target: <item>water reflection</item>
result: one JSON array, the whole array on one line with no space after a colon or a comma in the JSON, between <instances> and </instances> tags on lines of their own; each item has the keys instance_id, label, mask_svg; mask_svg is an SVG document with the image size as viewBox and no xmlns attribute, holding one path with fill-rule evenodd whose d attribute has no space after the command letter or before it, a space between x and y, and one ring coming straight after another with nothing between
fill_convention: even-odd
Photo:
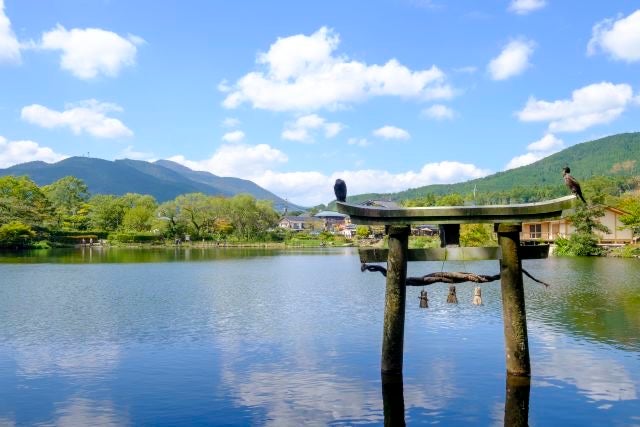
<instances>
[{"instance_id":1,"label":"water reflection","mask_svg":"<svg viewBox=\"0 0 640 427\"><path fill-rule=\"evenodd\" d=\"M544 378L543 385L550 386L560 383L572 385L591 400L595 402L608 402L631 401L639 399L636 387L638 378L633 378L631 373L622 362L607 356L597 349L591 349L569 339L560 336L539 324L537 338L547 351L540 352L535 364L535 375Z\"/></svg>"},{"instance_id":2,"label":"water reflection","mask_svg":"<svg viewBox=\"0 0 640 427\"><path fill-rule=\"evenodd\" d=\"M194 249L188 254L180 248L160 253L123 252L122 264L105 264L119 259L117 253L87 248L69 257L41 258L37 265L0 263L0 425L188 425L197 421L204 425L410 425L527 425L527 418L532 425L637 425L640 379L640 323L636 315L640 281L614 279L614 270L633 278L640 271L637 262L584 266L572 260L535 261L525 267L554 286L549 289L526 283L529 333L534 386L515 384L504 378L503 334L499 286L483 287L484 306L471 305L473 287L460 287L458 307L446 304L447 286L429 288L430 309L417 308L418 289L408 291L407 304L404 378L380 378L379 364L384 296L384 278L360 273L353 250L293 252L282 255L272 251L252 250L236 253ZM474 263L466 268L481 274L495 273L496 263ZM443 267L418 263L410 267L417 273ZM449 265L448 270L460 270L463 266Z\"/></svg>"},{"instance_id":3,"label":"water reflection","mask_svg":"<svg viewBox=\"0 0 640 427\"><path fill-rule=\"evenodd\" d=\"M382 374L382 393L383 401L384 423L385 426L394 427L405 427L405 412L404 399L403 378L402 374L396 375Z\"/></svg>"},{"instance_id":4,"label":"water reflection","mask_svg":"<svg viewBox=\"0 0 640 427\"><path fill-rule=\"evenodd\" d=\"M95 401L84 398L75 397L69 400L56 409L54 418L51 422L52 425L64 427L91 426L102 426L107 427L129 425L130 423L123 414L118 413L112 402L107 400Z\"/></svg>"},{"instance_id":5,"label":"water reflection","mask_svg":"<svg viewBox=\"0 0 640 427\"><path fill-rule=\"evenodd\" d=\"M528 426L529 405L530 389L531 385L530 378L506 375L506 391L504 417L504 427L523 427Z\"/></svg>"}]
</instances>

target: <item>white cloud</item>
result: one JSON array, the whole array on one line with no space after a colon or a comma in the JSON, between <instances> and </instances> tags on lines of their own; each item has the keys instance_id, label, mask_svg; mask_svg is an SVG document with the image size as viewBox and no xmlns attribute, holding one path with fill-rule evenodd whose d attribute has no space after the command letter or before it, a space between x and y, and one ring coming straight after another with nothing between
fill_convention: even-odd
<instances>
[{"instance_id":1,"label":"white cloud","mask_svg":"<svg viewBox=\"0 0 640 427\"><path fill-rule=\"evenodd\" d=\"M605 53L609 54L613 59L629 62L640 61L640 9L627 16L616 21L612 19L606 19L596 24L593 28L592 33L592 37L588 44L587 51L589 55L595 54L600 50Z\"/></svg>"},{"instance_id":2,"label":"white cloud","mask_svg":"<svg viewBox=\"0 0 640 427\"><path fill-rule=\"evenodd\" d=\"M313 132L320 131L324 133L325 138L331 138L336 136L344 127L341 123L335 122L328 122L322 117L315 114L302 116L297 118L295 122L287 123L281 135L283 139L302 142L314 142Z\"/></svg>"},{"instance_id":3,"label":"white cloud","mask_svg":"<svg viewBox=\"0 0 640 427\"><path fill-rule=\"evenodd\" d=\"M516 40L507 44L499 55L490 61L487 68L493 80L504 80L522 73L530 66L529 58L533 53L535 46L534 42L527 40Z\"/></svg>"},{"instance_id":4,"label":"white cloud","mask_svg":"<svg viewBox=\"0 0 640 427\"><path fill-rule=\"evenodd\" d=\"M360 147L366 147L372 144L365 138L350 138L346 141L348 145L354 145Z\"/></svg>"},{"instance_id":5,"label":"white cloud","mask_svg":"<svg viewBox=\"0 0 640 427\"><path fill-rule=\"evenodd\" d=\"M442 121L440 120L452 120L455 115L454 111L449 107L440 104L436 104L422 110L421 115L426 118Z\"/></svg>"},{"instance_id":6,"label":"white cloud","mask_svg":"<svg viewBox=\"0 0 640 427\"><path fill-rule=\"evenodd\" d=\"M241 122L240 121L239 119L231 117L227 117L229 118L225 118L222 123L222 126L231 128L239 126Z\"/></svg>"},{"instance_id":7,"label":"white cloud","mask_svg":"<svg viewBox=\"0 0 640 427\"><path fill-rule=\"evenodd\" d=\"M232 176L248 179L267 189L300 205L310 206L330 202L334 197L332 188L336 178L346 179L350 195L368 192L393 192L430 184L459 182L488 175L490 171L479 168L474 165L448 161L426 164L417 172L412 171L396 173L380 170L346 170L327 175L317 171L278 172L275 168L287 162L288 158L284 153L265 144L255 146L234 144L223 146L209 159L201 161L191 161L180 155L168 159L197 170L205 170L217 175Z\"/></svg>"},{"instance_id":8,"label":"white cloud","mask_svg":"<svg viewBox=\"0 0 640 427\"><path fill-rule=\"evenodd\" d=\"M426 164L417 172L412 171L396 173L380 170L348 170L325 175L317 171L299 172L287 172L281 173L270 170L252 178L255 182L276 194L283 195L296 203L309 206L328 202L335 198L333 194L333 185L336 178L343 178L347 183L349 194L358 194L372 192L395 192L430 184L458 182L481 177L490 173L471 164L465 164L457 162L443 161L444 162Z\"/></svg>"},{"instance_id":9,"label":"white cloud","mask_svg":"<svg viewBox=\"0 0 640 427\"><path fill-rule=\"evenodd\" d=\"M547 134L540 139L527 146L528 153L515 157L506 165L505 169L511 169L530 164L559 151L564 148L564 142L552 134Z\"/></svg>"},{"instance_id":10,"label":"white cloud","mask_svg":"<svg viewBox=\"0 0 640 427\"><path fill-rule=\"evenodd\" d=\"M447 83L445 73L435 66L424 70L413 71L399 63L395 58L382 65L370 65L333 54L340 42L339 35L330 29L323 27L309 36L301 34L278 39L270 47L269 52L258 54L257 63L265 69L248 73L230 87L225 81L221 88L229 91L222 104L227 108L235 108L246 102L257 108L278 111L309 111L324 108L333 109L376 96L396 96L421 99L444 99L453 97L453 88Z\"/></svg>"},{"instance_id":11,"label":"white cloud","mask_svg":"<svg viewBox=\"0 0 640 427\"><path fill-rule=\"evenodd\" d=\"M615 84L608 82L602 82L589 85L573 91L571 99L552 101L538 100L532 97L527 102L524 108L517 113L520 120L526 122L549 121L549 132L576 132L584 130L595 125L608 123L618 118L633 101L633 90L628 84Z\"/></svg>"},{"instance_id":12,"label":"white cloud","mask_svg":"<svg viewBox=\"0 0 640 427\"><path fill-rule=\"evenodd\" d=\"M239 142L243 140L245 136L244 132L240 130L236 130L234 131L228 132L223 135L222 140L228 142Z\"/></svg>"},{"instance_id":13,"label":"white cloud","mask_svg":"<svg viewBox=\"0 0 640 427\"><path fill-rule=\"evenodd\" d=\"M563 148L564 148L564 142L552 134L547 134L539 140L532 143L527 146L527 149L531 151L544 152L556 152Z\"/></svg>"},{"instance_id":14,"label":"white cloud","mask_svg":"<svg viewBox=\"0 0 640 427\"><path fill-rule=\"evenodd\" d=\"M182 155L173 156L168 159L184 165L195 170L205 170L217 175L224 176L231 176L251 179L253 176L261 174L270 168L275 167L288 161L288 157L281 151L266 144L251 145L241 144L228 144L222 146L213 154L211 158L200 161L192 161L187 159Z\"/></svg>"},{"instance_id":15,"label":"white cloud","mask_svg":"<svg viewBox=\"0 0 640 427\"><path fill-rule=\"evenodd\" d=\"M512 158L509 162L505 167L505 170L507 170L523 166L528 165L537 161L545 157L538 153L529 152L525 154Z\"/></svg>"},{"instance_id":16,"label":"white cloud","mask_svg":"<svg viewBox=\"0 0 640 427\"><path fill-rule=\"evenodd\" d=\"M101 74L110 77L116 77L123 67L134 66L136 59L137 47L145 42L139 37L132 35L124 37L112 32L97 28L75 29L68 30L58 24L53 30L43 33L41 42L34 47L46 50L58 50L62 51L60 62L61 68L71 72L75 76L81 79L92 79Z\"/></svg>"},{"instance_id":17,"label":"white cloud","mask_svg":"<svg viewBox=\"0 0 640 427\"><path fill-rule=\"evenodd\" d=\"M524 15L540 9L546 6L546 0L512 0L509 6L508 10L512 12L520 15Z\"/></svg>"},{"instance_id":18,"label":"white cloud","mask_svg":"<svg viewBox=\"0 0 640 427\"><path fill-rule=\"evenodd\" d=\"M17 164L33 161L43 161L49 163L54 163L70 156L57 153L48 147L42 147L37 143L33 141L27 140L9 141L0 135L0 168L5 168Z\"/></svg>"},{"instance_id":19,"label":"white cloud","mask_svg":"<svg viewBox=\"0 0 640 427\"><path fill-rule=\"evenodd\" d=\"M115 104L105 103L93 99L67 105L65 111L56 111L38 104L22 107L21 118L26 121L45 128L66 127L70 128L74 134L78 135L84 133L100 138L116 138L133 136L133 132L124 125L120 120L109 117L105 114L112 112L121 112L122 108Z\"/></svg>"},{"instance_id":20,"label":"white cloud","mask_svg":"<svg viewBox=\"0 0 640 427\"><path fill-rule=\"evenodd\" d=\"M0 63L21 63L20 44L11 28L11 23L4 11L4 0L0 0Z\"/></svg>"},{"instance_id":21,"label":"white cloud","mask_svg":"<svg viewBox=\"0 0 640 427\"><path fill-rule=\"evenodd\" d=\"M379 137L386 139L396 139L405 140L410 139L410 134L406 130L393 126L387 125L373 131L373 135Z\"/></svg>"},{"instance_id":22,"label":"white cloud","mask_svg":"<svg viewBox=\"0 0 640 427\"><path fill-rule=\"evenodd\" d=\"M120 152L119 157L121 158L137 160L153 161L155 160L153 152L148 152L136 151L132 145L130 145Z\"/></svg>"}]
</instances>

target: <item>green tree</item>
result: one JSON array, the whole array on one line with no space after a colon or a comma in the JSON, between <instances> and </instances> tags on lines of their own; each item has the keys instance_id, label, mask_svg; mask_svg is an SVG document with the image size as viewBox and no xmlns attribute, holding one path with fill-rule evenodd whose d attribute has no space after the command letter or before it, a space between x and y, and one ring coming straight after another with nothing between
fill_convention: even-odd
<instances>
[{"instance_id":1,"label":"green tree","mask_svg":"<svg viewBox=\"0 0 640 427\"><path fill-rule=\"evenodd\" d=\"M589 204L578 203L573 214L567 218L573 225L576 231L567 239L561 239L556 242L557 246L556 252L560 255L585 256L597 256L603 254L603 249L598 246L599 239L595 232L595 230L608 233L609 229L598 220L606 214L602 202L605 196L602 192L590 195Z\"/></svg>"},{"instance_id":2,"label":"green tree","mask_svg":"<svg viewBox=\"0 0 640 427\"><path fill-rule=\"evenodd\" d=\"M86 229L89 221L88 216L89 210L87 204L89 197L88 187L81 179L71 176L66 176L49 185L42 186L42 190L53 206L54 212L54 225L56 228L79 229Z\"/></svg>"},{"instance_id":3,"label":"green tree","mask_svg":"<svg viewBox=\"0 0 640 427\"><path fill-rule=\"evenodd\" d=\"M436 206L464 206L464 201L463 197L459 194L453 193L455 194L448 194L441 197L437 199Z\"/></svg>"},{"instance_id":4,"label":"green tree","mask_svg":"<svg viewBox=\"0 0 640 427\"><path fill-rule=\"evenodd\" d=\"M492 226L489 224L462 224L460 232L460 246L467 247L497 246L497 242L493 236Z\"/></svg>"},{"instance_id":5,"label":"green tree","mask_svg":"<svg viewBox=\"0 0 640 427\"><path fill-rule=\"evenodd\" d=\"M185 223L190 234L197 238L203 237L203 233L207 230L207 226L215 224L216 214L210 196L200 193L191 193L179 196L174 200L178 207L178 220Z\"/></svg>"},{"instance_id":6,"label":"green tree","mask_svg":"<svg viewBox=\"0 0 640 427\"><path fill-rule=\"evenodd\" d=\"M640 235L640 197L636 195L628 195L623 197L618 205L619 207L628 213L620 217L621 222L626 226L624 227L631 229L635 236Z\"/></svg>"},{"instance_id":7,"label":"green tree","mask_svg":"<svg viewBox=\"0 0 640 427\"><path fill-rule=\"evenodd\" d=\"M120 197L119 203L124 207L124 212L120 229L127 231L140 232L150 231L152 223L154 219L154 215L158 206L154 197L150 195L145 195L134 193L128 193Z\"/></svg>"},{"instance_id":8,"label":"green tree","mask_svg":"<svg viewBox=\"0 0 640 427\"><path fill-rule=\"evenodd\" d=\"M179 214L180 212L179 206L175 199L160 204L156 210L156 223L159 229L163 231L164 235L174 238L184 233L186 229L186 222L182 221Z\"/></svg>"},{"instance_id":9,"label":"green tree","mask_svg":"<svg viewBox=\"0 0 640 427\"><path fill-rule=\"evenodd\" d=\"M112 195L94 195L89 201L89 217L91 227L98 230L111 231L116 231L121 227L127 208L119 197Z\"/></svg>"},{"instance_id":10,"label":"green tree","mask_svg":"<svg viewBox=\"0 0 640 427\"><path fill-rule=\"evenodd\" d=\"M359 238L367 238L371 233L370 226L358 225L356 227L356 236Z\"/></svg>"},{"instance_id":11,"label":"green tree","mask_svg":"<svg viewBox=\"0 0 640 427\"><path fill-rule=\"evenodd\" d=\"M239 194L230 199L230 218L234 226L234 233L241 239L251 240L258 237L268 229L276 225L278 221L279 217L273 208L271 203L267 201L258 201L252 196L248 194Z\"/></svg>"},{"instance_id":12,"label":"green tree","mask_svg":"<svg viewBox=\"0 0 640 427\"><path fill-rule=\"evenodd\" d=\"M0 178L0 225L6 224L15 221L19 221L33 228L42 228L51 218L51 206L49 201L42 191L32 180L27 177L4 176Z\"/></svg>"},{"instance_id":13,"label":"green tree","mask_svg":"<svg viewBox=\"0 0 640 427\"><path fill-rule=\"evenodd\" d=\"M154 210L149 209L149 207L139 205L131 208L126 211L123 217L122 224L122 229L129 231L140 232L149 231L154 217Z\"/></svg>"}]
</instances>

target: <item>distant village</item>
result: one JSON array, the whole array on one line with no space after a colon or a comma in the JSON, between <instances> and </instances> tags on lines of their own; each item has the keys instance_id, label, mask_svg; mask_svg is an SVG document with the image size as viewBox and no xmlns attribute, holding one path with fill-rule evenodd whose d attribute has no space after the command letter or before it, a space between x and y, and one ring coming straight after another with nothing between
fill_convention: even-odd
<instances>
[{"instance_id":1,"label":"distant village","mask_svg":"<svg viewBox=\"0 0 640 427\"><path fill-rule=\"evenodd\" d=\"M326 232L348 238L356 237L357 224L353 224L349 216L338 212L325 210L314 214L305 213L294 216L284 215L279 222L279 227L287 230L315 234ZM558 220L522 223L521 241L525 243L552 243L559 237L566 238L576 232L575 227L565 218ZM633 232L630 228L624 228L619 218L628 213L616 208L605 206L604 211L605 215L597 220L608 228L609 232L595 231L600 244L614 246L635 243ZM439 232L437 225L432 224L412 225L412 236L437 236ZM382 238L384 230L369 226L370 233L368 238Z\"/></svg>"}]
</instances>

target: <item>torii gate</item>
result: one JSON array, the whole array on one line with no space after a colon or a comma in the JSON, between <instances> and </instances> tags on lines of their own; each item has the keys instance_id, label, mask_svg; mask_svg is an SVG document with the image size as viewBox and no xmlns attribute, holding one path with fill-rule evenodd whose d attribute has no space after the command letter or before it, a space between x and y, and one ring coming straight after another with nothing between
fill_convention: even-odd
<instances>
[{"instance_id":1,"label":"torii gate","mask_svg":"<svg viewBox=\"0 0 640 427\"><path fill-rule=\"evenodd\" d=\"M381 362L382 375L402 375L407 267L407 261L468 260L487 260L496 259L500 261L500 273L507 376L526 377L531 376L521 259L547 258L549 246L520 246L520 232L524 221L562 218L564 211L570 209L576 196L572 195L543 202L522 204L506 205L391 208L364 206L337 201L337 211L350 216L353 223L365 225L384 225L388 236L388 249L359 249L361 263L387 261L385 305ZM471 248L459 248L459 226L466 223L493 223L498 236L499 247ZM437 224L444 228L446 240L441 248L419 249L408 249L408 240L411 224Z\"/></svg>"}]
</instances>

